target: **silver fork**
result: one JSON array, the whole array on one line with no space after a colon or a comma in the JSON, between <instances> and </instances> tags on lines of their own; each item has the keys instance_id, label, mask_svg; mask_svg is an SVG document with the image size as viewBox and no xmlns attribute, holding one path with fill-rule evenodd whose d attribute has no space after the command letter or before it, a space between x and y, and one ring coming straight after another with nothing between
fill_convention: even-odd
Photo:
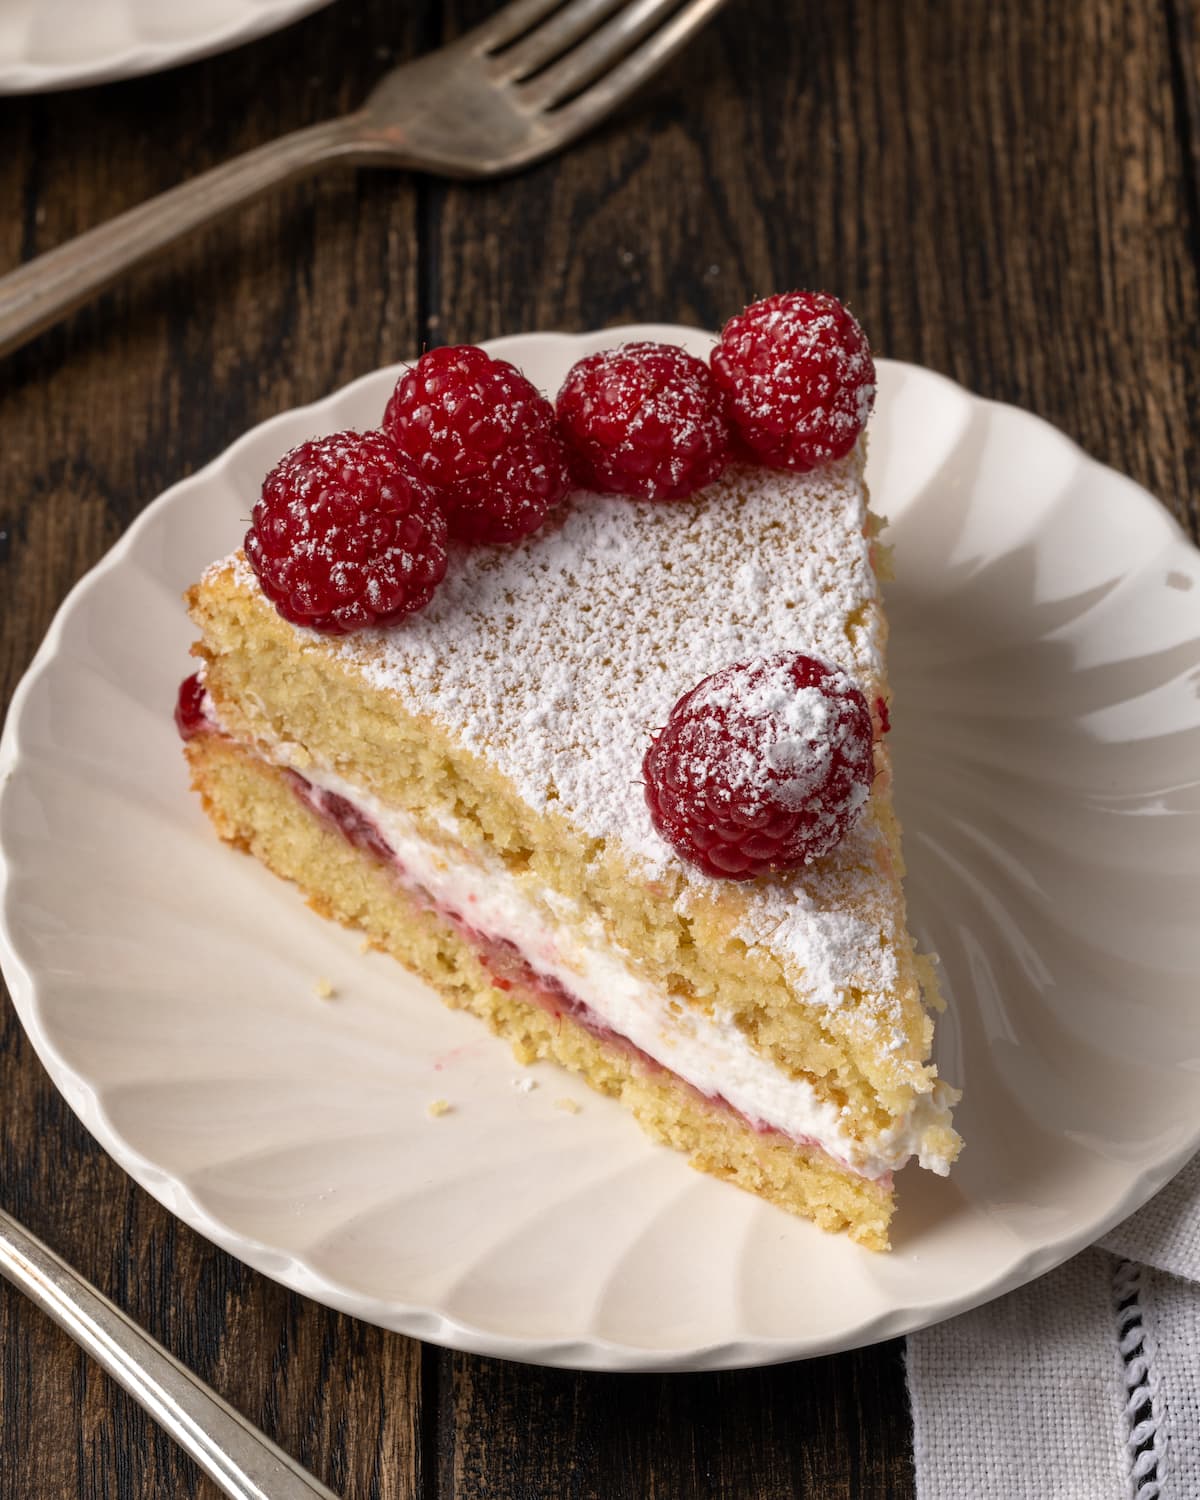
<instances>
[{"instance_id":1,"label":"silver fork","mask_svg":"<svg viewBox=\"0 0 1200 1500\"><path fill-rule=\"evenodd\" d=\"M210 1389L41 1242L0 1209L0 1274L28 1295L115 1378L233 1500L337 1500L333 1494Z\"/></svg>"},{"instance_id":2,"label":"silver fork","mask_svg":"<svg viewBox=\"0 0 1200 1500\"><path fill-rule=\"evenodd\" d=\"M555 153L597 124L664 65L723 4L724 0L516 0L450 45L389 71L356 113L286 135L162 194L0 278L0 355L13 349L93 296L125 271L191 231L284 182L299 178L328 163L419 169L450 177L485 178L513 172Z\"/></svg>"}]
</instances>

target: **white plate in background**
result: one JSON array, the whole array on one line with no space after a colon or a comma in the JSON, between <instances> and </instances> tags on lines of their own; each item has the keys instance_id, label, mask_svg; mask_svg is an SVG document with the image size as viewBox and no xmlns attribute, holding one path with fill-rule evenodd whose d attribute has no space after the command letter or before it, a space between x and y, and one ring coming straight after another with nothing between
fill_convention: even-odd
<instances>
[{"instance_id":1,"label":"white plate in background","mask_svg":"<svg viewBox=\"0 0 1200 1500\"><path fill-rule=\"evenodd\" d=\"M159 71L199 57L220 52L282 27L328 4L331 0L0 0L0 94L56 90Z\"/></svg>"}]
</instances>

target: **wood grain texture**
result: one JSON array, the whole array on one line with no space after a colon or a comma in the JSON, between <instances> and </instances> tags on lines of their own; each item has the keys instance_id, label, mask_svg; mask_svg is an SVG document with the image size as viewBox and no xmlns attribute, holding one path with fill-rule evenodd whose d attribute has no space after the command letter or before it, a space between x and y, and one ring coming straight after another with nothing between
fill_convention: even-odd
<instances>
[{"instance_id":1,"label":"wood grain texture","mask_svg":"<svg viewBox=\"0 0 1200 1500\"><path fill-rule=\"evenodd\" d=\"M1196 210L1200 197L1200 0L1167 0L1166 8L1176 92L1181 116L1185 145L1185 154L1190 164L1193 247L1197 247L1198 239Z\"/></svg>"},{"instance_id":2,"label":"wood grain texture","mask_svg":"<svg viewBox=\"0 0 1200 1500\"><path fill-rule=\"evenodd\" d=\"M1197 0L1062 0L1061 5L943 6L932 0L733 0L725 13L631 108L565 158L506 183L464 187L386 176L335 176L286 191L174 252L8 361L0 372L0 692L6 701L66 591L156 493L218 452L249 425L429 343L643 319L715 324L753 296L785 285L824 285L850 300L883 353L932 365L987 395L1029 406L1147 485L1196 530L1200 353ZM5 999L0 1015L0 1199L264 1428L346 1496L537 1500L565 1497L906 1497L913 1489L899 1345L770 1370L709 1376L628 1378L543 1371L431 1350L341 1317L280 1289L181 1227L99 1152L49 1085ZM172 74L57 98L0 100L0 266L6 267L232 153L350 105L381 68L478 20L489 0L342 0L288 32ZM30 1306L0 1285L0 1498L216 1496L162 1436Z\"/></svg>"},{"instance_id":3,"label":"wood grain texture","mask_svg":"<svg viewBox=\"0 0 1200 1500\"><path fill-rule=\"evenodd\" d=\"M897 1500L910 1493L909 1426L898 1342L869 1350L766 1370L683 1376L622 1376L536 1371L461 1355L441 1355L443 1391L438 1495L509 1499L544 1496L564 1500L789 1500L797 1496L852 1497L856 1500Z\"/></svg>"},{"instance_id":4,"label":"wood grain texture","mask_svg":"<svg viewBox=\"0 0 1200 1500\"><path fill-rule=\"evenodd\" d=\"M410 178L335 176L276 196L172 253L6 363L0 376L0 427L8 469L0 500L0 674L5 702L67 590L157 492L215 456L247 425L322 394L412 347L417 328L417 191ZM321 1309L251 1273L172 1220L97 1149L51 1089L6 1000L0 1028L0 1200L283 1445L348 1496L421 1493L420 1346ZM0 201L22 205L0 225L0 263L8 266L242 149L353 105L388 61L417 50L419 15L380 0L338 6L282 35L176 73L56 98L0 100ZM218 1492L42 1315L0 1283L0 1495L6 1497L215 1497Z\"/></svg>"}]
</instances>

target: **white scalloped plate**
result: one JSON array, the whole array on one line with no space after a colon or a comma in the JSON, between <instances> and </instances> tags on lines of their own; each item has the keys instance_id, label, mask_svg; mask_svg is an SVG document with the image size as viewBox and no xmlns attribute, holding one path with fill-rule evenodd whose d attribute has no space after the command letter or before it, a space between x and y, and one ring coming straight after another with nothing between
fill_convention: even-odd
<instances>
[{"instance_id":1,"label":"white scalloped plate","mask_svg":"<svg viewBox=\"0 0 1200 1500\"><path fill-rule=\"evenodd\" d=\"M327 4L331 0L0 0L0 93L22 93L61 89L158 71L235 46L282 27Z\"/></svg>"},{"instance_id":2,"label":"white scalloped plate","mask_svg":"<svg viewBox=\"0 0 1200 1500\"><path fill-rule=\"evenodd\" d=\"M51 1076L92 1133L141 1184L200 1232L267 1274L329 1305L440 1344L550 1364L611 1369L715 1368L770 1362L855 1346L937 1321L1045 1272L1143 1202L1200 1143L1200 555L1144 490L1088 459L1047 424L913 367L884 362L869 465L876 506L891 517L898 576L890 589L897 795L906 830L911 906L919 940L941 954L951 1007L937 1038L942 1071L967 1089L959 1118L968 1145L949 1182L906 1169L892 1255L875 1256L689 1169L679 1156L650 1144L623 1111L546 1065L522 1094L507 1047L350 935L310 914L292 889L217 843L190 793L170 714L192 634L178 596L207 563L237 543L262 474L286 448L314 433L377 422L396 370L376 372L315 406L273 418L154 503L66 601L17 695L0 746L0 949L19 1014ZM507 339L493 345L549 389L582 353L636 335L708 344L695 330L640 328ZM318 975L335 982L336 1000L314 998ZM440 1096L455 1110L434 1120L426 1106Z\"/></svg>"}]
</instances>

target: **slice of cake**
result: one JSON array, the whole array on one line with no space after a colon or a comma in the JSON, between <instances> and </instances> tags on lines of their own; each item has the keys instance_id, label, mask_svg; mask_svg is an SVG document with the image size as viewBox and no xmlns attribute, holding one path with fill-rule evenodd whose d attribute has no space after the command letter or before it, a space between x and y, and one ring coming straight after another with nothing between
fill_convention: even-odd
<instances>
[{"instance_id":1,"label":"slice of cake","mask_svg":"<svg viewBox=\"0 0 1200 1500\"><path fill-rule=\"evenodd\" d=\"M856 426L848 453L802 472L729 462L720 442L685 444L687 463L655 469L634 437L610 474L588 457L566 402L557 427L521 426L526 464L453 491L445 471L423 491L416 457L389 457L381 435L339 435L327 463L307 444L269 477L246 550L212 567L188 596L204 667L183 689L178 716L195 787L219 833L301 887L317 911L354 927L509 1040L522 1061L551 1057L625 1104L648 1132L704 1169L875 1249L886 1247L895 1171L911 1157L944 1174L960 1146L948 1114L953 1095L930 1064L932 975L907 932L887 748L886 634ZM774 722L762 770L736 734L701 791L718 807L711 826L679 810L689 766L660 767L688 705L720 724ZM536 473L566 440L574 473L651 493L675 486L685 497L656 500L575 490ZM344 534L383 525L391 515L400 535L382 575L354 574ZM729 797L761 782L775 811L740 822ZM397 407L421 410L428 390L397 390L386 425L397 432ZM439 508L459 537L443 582ZM834 688L851 704L838 741L828 711ZM476 544L480 534L514 528L527 534L505 546ZM407 381L434 383L426 355ZM803 681L787 677L795 661L817 664ZM369 497L357 523L346 494ZM705 386L706 411L729 412Z\"/></svg>"}]
</instances>

